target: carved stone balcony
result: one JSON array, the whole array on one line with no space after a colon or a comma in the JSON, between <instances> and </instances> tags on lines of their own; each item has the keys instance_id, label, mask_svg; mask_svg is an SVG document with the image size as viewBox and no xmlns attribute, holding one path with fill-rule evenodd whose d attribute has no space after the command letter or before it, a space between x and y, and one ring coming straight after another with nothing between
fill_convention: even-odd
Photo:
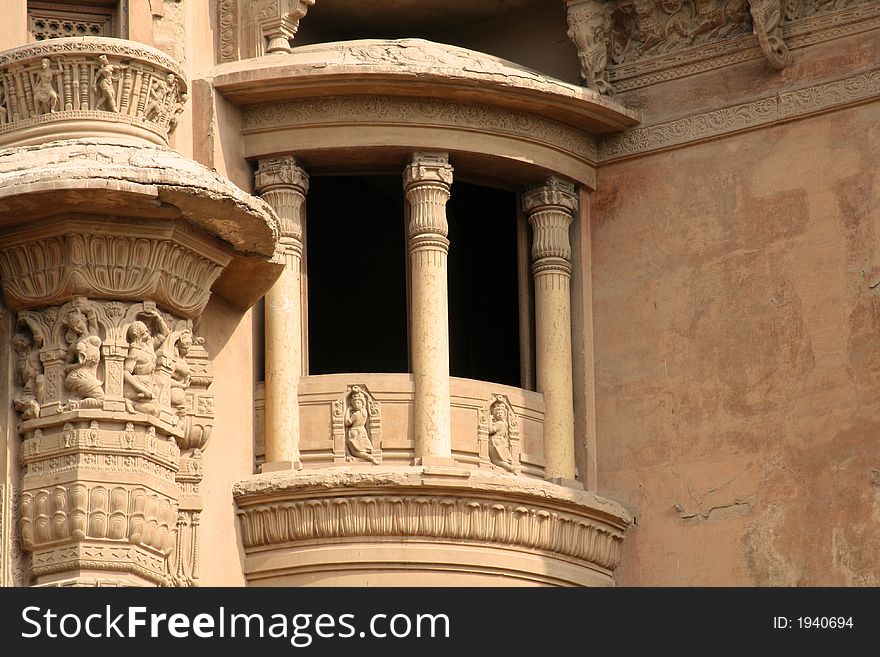
<instances>
[{"instance_id":1,"label":"carved stone balcony","mask_svg":"<svg viewBox=\"0 0 880 657\"><path fill-rule=\"evenodd\" d=\"M118 39L87 37L51 39L5 51L0 57L0 147L35 144L53 140L86 137L111 137L130 142L166 145L187 99L187 82L179 65L163 53L151 47Z\"/></svg>"}]
</instances>

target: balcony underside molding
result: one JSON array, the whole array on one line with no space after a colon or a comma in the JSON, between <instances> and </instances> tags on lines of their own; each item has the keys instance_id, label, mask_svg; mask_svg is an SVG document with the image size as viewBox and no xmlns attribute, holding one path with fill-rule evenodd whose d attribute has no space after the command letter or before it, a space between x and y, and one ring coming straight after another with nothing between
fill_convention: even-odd
<instances>
[{"instance_id":1,"label":"balcony underside molding","mask_svg":"<svg viewBox=\"0 0 880 657\"><path fill-rule=\"evenodd\" d=\"M412 582L453 585L612 585L625 529L633 519L622 506L586 492L506 474L478 473L458 468L384 467L370 469L346 467L257 476L234 485L234 491L246 554L246 576L252 585L404 584Z\"/></svg>"},{"instance_id":2,"label":"balcony underside molding","mask_svg":"<svg viewBox=\"0 0 880 657\"><path fill-rule=\"evenodd\" d=\"M222 258L225 268L213 285L212 290L239 307L250 307L265 291L277 275L279 267L272 262L278 237L278 220L273 210L262 200L248 194L217 174L165 147L149 145L137 146L99 139L80 139L54 142L40 146L14 147L0 150L0 233L5 244L12 245L16 234L31 232L46 223L75 215L88 217L90 221L118 223L113 217L136 217L138 221L148 218L158 220L156 226L179 222L187 228L219 240L216 247L230 253ZM32 305L20 299L20 307Z\"/></svg>"}]
</instances>

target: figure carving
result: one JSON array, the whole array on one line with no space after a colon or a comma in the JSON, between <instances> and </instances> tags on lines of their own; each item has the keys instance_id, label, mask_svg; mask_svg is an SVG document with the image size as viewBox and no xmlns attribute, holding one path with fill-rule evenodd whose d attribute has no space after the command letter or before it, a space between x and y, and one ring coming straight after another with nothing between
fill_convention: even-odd
<instances>
[{"instance_id":1,"label":"figure carving","mask_svg":"<svg viewBox=\"0 0 880 657\"><path fill-rule=\"evenodd\" d=\"M145 111L145 119L152 121L159 121L168 114L168 105L172 99L168 96L176 86L176 78L174 74L169 73L164 80L157 78L153 79L150 86L151 92L151 99L147 105Z\"/></svg>"},{"instance_id":2,"label":"figure carving","mask_svg":"<svg viewBox=\"0 0 880 657\"><path fill-rule=\"evenodd\" d=\"M113 86L113 81L119 77L120 70L128 67L110 64L106 55L98 56L99 66L95 73L95 80L93 86L93 90L97 95L94 110L100 110L107 106L107 111L114 112L118 112L115 90Z\"/></svg>"},{"instance_id":3,"label":"figure carving","mask_svg":"<svg viewBox=\"0 0 880 657\"><path fill-rule=\"evenodd\" d=\"M510 429L508 419L508 410L503 400L497 399L490 407L491 416L489 424L489 455L492 463L510 472L514 472L514 469L510 447Z\"/></svg>"},{"instance_id":4,"label":"figure carving","mask_svg":"<svg viewBox=\"0 0 880 657\"><path fill-rule=\"evenodd\" d=\"M101 408L105 396L101 382L97 377L97 369L100 361L102 340L97 335L90 335L78 340L71 348L76 362L67 365L64 370L66 375L65 386L69 392L77 396L81 400L71 400L68 405L71 409L84 408Z\"/></svg>"},{"instance_id":5,"label":"figure carving","mask_svg":"<svg viewBox=\"0 0 880 657\"><path fill-rule=\"evenodd\" d=\"M188 408L186 389L192 384L192 371L186 357L194 342L192 332L188 327L181 331L171 334L167 341L173 348L174 365L171 377L171 405L182 420L187 414Z\"/></svg>"},{"instance_id":6,"label":"figure carving","mask_svg":"<svg viewBox=\"0 0 880 657\"><path fill-rule=\"evenodd\" d=\"M16 372L18 383L21 387L23 393L13 400L14 407L24 421L40 417L40 403L43 397L44 376L42 372L42 365L33 339L24 333L16 333L12 339L12 346L17 355Z\"/></svg>"},{"instance_id":7,"label":"figure carving","mask_svg":"<svg viewBox=\"0 0 880 657\"><path fill-rule=\"evenodd\" d=\"M61 321L62 326L66 327L65 340L67 344L67 365L63 368L65 389L81 400L71 400L68 405L70 409L83 408L99 408L104 398L102 383L97 377L97 370L100 360L100 349L102 342L98 334L97 316L94 308L87 308L85 313L78 305L66 312Z\"/></svg>"},{"instance_id":8,"label":"figure carving","mask_svg":"<svg viewBox=\"0 0 880 657\"><path fill-rule=\"evenodd\" d=\"M160 414L160 405L154 395L153 378L157 362L156 350L162 345L169 334L168 326L161 314L155 310L144 311L141 316L154 319L156 329L156 337L152 334L144 321L136 320L131 323L126 333L126 337L129 347L123 366L124 389L123 393L127 410L132 414L137 411L156 416Z\"/></svg>"},{"instance_id":9,"label":"figure carving","mask_svg":"<svg viewBox=\"0 0 880 657\"><path fill-rule=\"evenodd\" d=\"M358 386L353 386L350 395L350 404L345 416L346 436L346 443L352 456L370 461L375 464L380 464L379 459L372 454L373 448L367 427L368 415L366 396Z\"/></svg>"},{"instance_id":10,"label":"figure carving","mask_svg":"<svg viewBox=\"0 0 880 657\"><path fill-rule=\"evenodd\" d=\"M36 75L36 83L34 87L34 107L36 114L56 113L59 102L59 96L54 87L54 78L63 74L63 66L57 61L57 70L52 70L49 58L43 58L41 62L41 66Z\"/></svg>"}]
</instances>

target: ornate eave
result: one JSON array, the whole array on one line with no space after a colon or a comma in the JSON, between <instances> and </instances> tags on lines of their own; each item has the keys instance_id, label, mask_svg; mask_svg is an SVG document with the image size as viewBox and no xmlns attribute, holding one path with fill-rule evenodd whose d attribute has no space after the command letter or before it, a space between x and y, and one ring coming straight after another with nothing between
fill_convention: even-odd
<instances>
[{"instance_id":1,"label":"ornate eave","mask_svg":"<svg viewBox=\"0 0 880 657\"><path fill-rule=\"evenodd\" d=\"M296 47L288 54L220 65L212 74L214 87L234 104L245 105L316 97L374 95L414 97L480 103L515 111L526 111L534 115L563 122L592 134L613 132L638 124L639 114L591 90L555 79L500 58L466 49L418 39L361 40Z\"/></svg>"},{"instance_id":2,"label":"ornate eave","mask_svg":"<svg viewBox=\"0 0 880 657\"><path fill-rule=\"evenodd\" d=\"M227 251L226 268L213 285L213 291L240 307L250 307L265 291L277 275L278 265L272 262L279 234L276 214L264 201L246 193L221 176L165 147L149 145L134 145L99 139L82 139L0 150L0 233L21 232L36 223L44 223L62 215L80 214L95 217L135 217L177 222L219 241L214 248Z\"/></svg>"}]
</instances>

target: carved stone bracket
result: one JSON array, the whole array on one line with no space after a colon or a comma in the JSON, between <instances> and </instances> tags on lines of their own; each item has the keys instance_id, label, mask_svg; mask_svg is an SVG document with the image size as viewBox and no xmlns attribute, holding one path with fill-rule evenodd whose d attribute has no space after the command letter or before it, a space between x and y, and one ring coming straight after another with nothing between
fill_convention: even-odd
<instances>
[{"instance_id":1,"label":"carved stone bracket","mask_svg":"<svg viewBox=\"0 0 880 657\"><path fill-rule=\"evenodd\" d=\"M346 392L332 404L332 434L334 463L350 462L356 459L367 461L377 465L382 462L382 424L380 404L364 385L348 385Z\"/></svg>"},{"instance_id":2,"label":"carved stone bracket","mask_svg":"<svg viewBox=\"0 0 880 657\"><path fill-rule=\"evenodd\" d=\"M781 30L785 15L785 4L789 4L788 0L749 0L750 10L753 21L753 29L762 51L769 62L774 68L781 69L786 67L791 61L791 55L788 47L783 39Z\"/></svg>"},{"instance_id":3,"label":"carved stone bracket","mask_svg":"<svg viewBox=\"0 0 880 657\"><path fill-rule=\"evenodd\" d=\"M261 49L254 55L290 53L291 43L299 27L299 22L306 14L309 8L314 4L316 0L258 0L250 5L256 31L257 29L257 41Z\"/></svg>"},{"instance_id":4,"label":"carved stone bracket","mask_svg":"<svg viewBox=\"0 0 880 657\"><path fill-rule=\"evenodd\" d=\"M479 410L478 430L479 464L481 468L490 468L494 466L516 474L521 473L519 422L516 414L508 398L501 394L493 394L488 404Z\"/></svg>"},{"instance_id":5,"label":"carved stone bracket","mask_svg":"<svg viewBox=\"0 0 880 657\"><path fill-rule=\"evenodd\" d=\"M608 80L606 69L608 62L608 44L610 36L612 4L603 0L568 0L567 5L568 35L577 48L581 67L581 74L585 85L601 94L612 96L614 92Z\"/></svg>"}]
</instances>

